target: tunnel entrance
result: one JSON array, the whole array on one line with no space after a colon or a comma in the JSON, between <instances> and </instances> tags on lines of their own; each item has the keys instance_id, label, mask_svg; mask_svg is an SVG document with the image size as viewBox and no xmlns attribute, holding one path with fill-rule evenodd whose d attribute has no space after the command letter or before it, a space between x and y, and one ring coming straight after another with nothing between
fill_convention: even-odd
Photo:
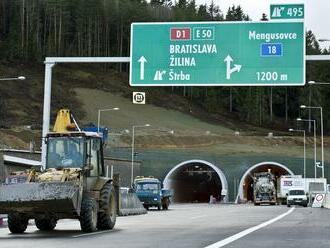
<instances>
[{"instance_id":1,"label":"tunnel entrance","mask_svg":"<svg viewBox=\"0 0 330 248\"><path fill-rule=\"evenodd\" d=\"M242 177L240 181L238 195L236 199L236 202L240 203L242 202L246 202L253 201L253 177L255 173L264 172L270 171L275 177L275 187L277 190L277 179L281 177L283 175L294 175L293 172L284 165L274 162L263 162L253 166L246 171Z\"/></svg>"},{"instance_id":2,"label":"tunnel entrance","mask_svg":"<svg viewBox=\"0 0 330 248\"><path fill-rule=\"evenodd\" d=\"M219 168L205 161L199 160L192 160L190 161L186 161L176 166L169 172L165 178L164 183L164 187L173 191L172 201L178 203L205 203L210 201L210 194L218 200L227 201L227 182L223 174Z\"/></svg>"}]
</instances>

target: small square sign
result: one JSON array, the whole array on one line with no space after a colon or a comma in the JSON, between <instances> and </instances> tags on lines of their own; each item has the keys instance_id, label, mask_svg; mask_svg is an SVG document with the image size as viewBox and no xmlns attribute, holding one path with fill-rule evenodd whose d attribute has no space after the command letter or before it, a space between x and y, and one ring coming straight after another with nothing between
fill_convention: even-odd
<instances>
[{"instance_id":1,"label":"small square sign","mask_svg":"<svg viewBox=\"0 0 330 248\"><path fill-rule=\"evenodd\" d=\"M133 92L133 104L145 104L145 92Z\"/></svg>"}]
</instances>

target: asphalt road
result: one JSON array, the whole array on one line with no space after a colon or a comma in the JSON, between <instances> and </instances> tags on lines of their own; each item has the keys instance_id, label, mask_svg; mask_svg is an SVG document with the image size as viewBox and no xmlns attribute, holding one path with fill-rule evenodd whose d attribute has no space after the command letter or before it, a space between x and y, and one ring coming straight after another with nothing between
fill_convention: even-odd
<instances>
[{"instance_id":1,"label":"asphalt road","mask_svg":"<svg viewBox=\"0 0 330 248\"><path fill-rule=\"evenodd\" d=\"M40 232L33 225L29 226L26 233L22 235L13 235L5 228L0 228L0 248L7 248L21 247L28 248L58 248L77 247L81 248L144 247L183 247L196 248L205 247L226 239L237 238L243 231L243 236L225 245L224 247L297 247L301 248L318 247L330 247L330 210L326 209L297 208L287 214L288 208L284 206L262 206L256 207L252 205L220 205L194 204L185 204L181 205L172 205L170 211L150 211L147 215L123 217L119 217L114 230L89 234L81 233L78 221L68 220L60 221L53 232ZM264 227L262 224L286 213L286 216ZM261 228L253 232L247 231L261 224Z\"/></svg>"}]
</instances>

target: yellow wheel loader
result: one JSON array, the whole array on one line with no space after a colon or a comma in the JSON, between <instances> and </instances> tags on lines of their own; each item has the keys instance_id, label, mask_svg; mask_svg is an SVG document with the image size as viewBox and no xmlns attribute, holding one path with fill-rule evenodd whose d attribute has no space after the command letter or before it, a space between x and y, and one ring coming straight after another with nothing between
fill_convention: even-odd
<instances>
[{"instance_id":1,"label":"yellow wheel loader","mask_svg":"<svg viewBox=\"0 0 330 248\"><path fill-rule=\"evenodd\" d=\"M42 170L31 169L27 172L27 182L0 186L0 214L8 214L8 228L13 233L23 233L26 229L30 219L34 219L37 227L41 230L50 230L54 229L58 220L66 218L79 219L82 231L89 232L112 229L116 221L118 196L117 189L110 178L105 176L105 171L103 155L103 142L102 138L98 133L75 131L70 131L75 125L71 121L69 110L60 110L54 127L54 132L50 133L45 137L47 144L46 164Z\"/></svg>"}]
</instances>

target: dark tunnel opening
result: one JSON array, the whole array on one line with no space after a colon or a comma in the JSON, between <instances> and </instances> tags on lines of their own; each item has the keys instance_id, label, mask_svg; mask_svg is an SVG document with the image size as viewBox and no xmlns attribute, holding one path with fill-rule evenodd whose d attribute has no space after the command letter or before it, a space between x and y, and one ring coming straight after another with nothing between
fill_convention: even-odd
<instances>
[{"instance_id":1,"label":"dark tunnel opening","mask_svg":"<svg viewBox=\"0 0 330 248\"><path fill-rule=\"evenodd\" d=\"M179 168L172 174L170 178L171 182L170 186L173 191L173 201L177 203L204 203L209 202L211 195L216 198L217 202L221 200L221 195L222 185L220 177L214 169L206 164L194 162L183 165Z\"/></svg>"}]
</instances>

